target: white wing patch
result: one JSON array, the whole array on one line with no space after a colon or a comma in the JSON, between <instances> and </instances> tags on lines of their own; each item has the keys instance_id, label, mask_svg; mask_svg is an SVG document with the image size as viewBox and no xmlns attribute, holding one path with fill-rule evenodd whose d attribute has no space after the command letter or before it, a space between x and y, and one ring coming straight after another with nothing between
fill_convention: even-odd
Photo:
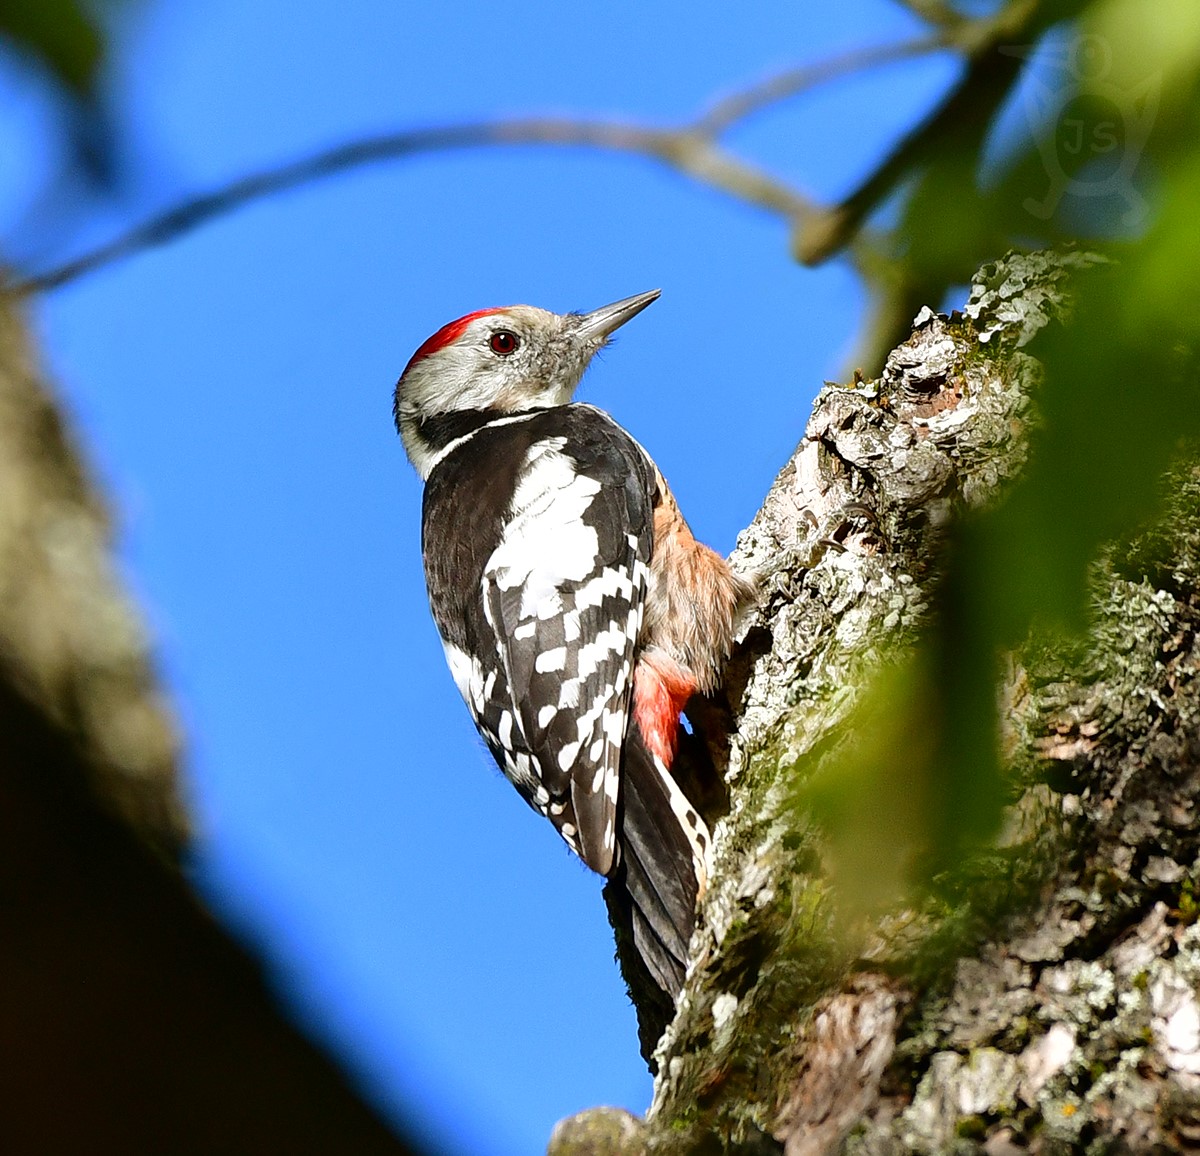
<instances>
[{"instance_id":1,"label":"white wing patch","mask_svg":"<svg viewBox=\"0 0 1200 1156\"><path fill-rule=\"evenodd\" d=\"M562 606L558 591L565 582L582 582L593 571L599 546L596 531L584 523L583 516L602 487L598 481L576 472L570 459L560 452L565 438L553 438L534 444L529 451L511 503L512 517L504 529L500 543L484 567L484 582L493 582L502 590L521 588L520 618L548 618L560 613Z\"/></svg>"}]
</instances>

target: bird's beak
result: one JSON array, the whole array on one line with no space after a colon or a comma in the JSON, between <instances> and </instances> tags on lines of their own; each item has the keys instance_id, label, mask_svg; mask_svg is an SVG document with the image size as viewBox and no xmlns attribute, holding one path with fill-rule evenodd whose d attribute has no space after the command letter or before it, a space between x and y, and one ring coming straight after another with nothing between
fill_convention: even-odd
<instances>
[{"instance_id":1,"label":"bird's beak","mask_svg":"<svg viewBox=\"0 0 1200 1156\"><path fill-rule=\"evenodd\" d=\"M643 310L660 296L662 290L654 289L613 303L581 316L577 335L587 340L604 341L616 330Z\"/></svg>"}]
</instances>

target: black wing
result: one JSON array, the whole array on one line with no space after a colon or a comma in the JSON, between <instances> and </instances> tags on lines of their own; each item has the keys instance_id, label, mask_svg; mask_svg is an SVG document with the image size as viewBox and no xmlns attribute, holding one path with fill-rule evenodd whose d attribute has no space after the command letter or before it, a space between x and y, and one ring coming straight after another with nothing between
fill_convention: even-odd
<instances>
[{"instance_id":1,"label":"black wing","mask_svg":"<svg viewBox=\"0 0 1200 1156\"><path fill-rule=\"evenodd\" d=\"M530 446L500 543L485 565L483 579L484 610L499 640L515 724L540 772L535 801L592 869L607 875L614 861L619 774L632 688L634 651L642 620L652 542L652 496L641 452L626 435L605 419L573 438L550 437Z\"/></svg>"},{"instance_id":2,"label":"black wing","mask_svg":"<svg viewBox=\"0 0 1200 1156\"><path fill-rule=\"evenodd\" d=\"M427 488L426 530L451 538L440 543L437 557L460 557L468 570L457 582L476 572L480 583L462 606L440 605L430 574L431 601L459 687L498 763L531 805L551 819L565 840L595 870L607 876L614 862L619 774L632 688L633 652L641 626L652 545L654 471L641 448L607 416L585 405L549 410L508 426L486 427L472 438L469 476L487 478L509 492L509 500L496 507L496 493L481 492L454 516L443 510L437 487L450 488L434 471ZM465 537L488 503L502 511L485 554L474 559Z\"/></svg>"}]
</instances>

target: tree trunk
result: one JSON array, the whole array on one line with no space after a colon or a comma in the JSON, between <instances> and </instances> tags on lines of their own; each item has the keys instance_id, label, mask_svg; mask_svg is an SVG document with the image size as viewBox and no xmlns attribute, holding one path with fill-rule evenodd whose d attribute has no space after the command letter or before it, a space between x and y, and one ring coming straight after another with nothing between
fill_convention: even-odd
<instances>
[{"instance_id":1,"label":"tree trunk","mask_svg":"<svg viewBox=\"0 0 1200 1156\"><path fill-rule=\"evenodd\" d=\"M190 893L176 866L187 825L177 785L177 736L152 670L146 636L113 571L107 517L53 399L36 372L19 315L0 298L0 912L0 1150L5 1153L174 1154L348 1153L402 1156L413 1151L351 1090L342 1074L281 1013L256 961L215 924Z\"/></svg>"},{"instance_id":2,"label":"tree trunk","mask_svg":"<svg viewBox=\"0 0 1200 1156\"><path fill-rule=\"evenodd\" d=\"M764 601L731 667L727 688L735 722L725 775L731 806L714 831L716 864L692 946L693 967L673 1019L657 1045L655 1099L644 1123L604 1108L562 1122L549 1146L553 1156L588 1153L960 1153L1193 1151L1200 1147L1200 904L1194 892L1200 847L1200 681L1200 470L1181 466L1171 478L1164 518L1133 545L1110 548L1091 570L1091 622L1083 639L1035 637L1009 656L1001 687L1001 748L1011 800L996 845L958 865L952 885L898 897L902 849L928 782L870 777L872 762L902 768L923 749L922 716L954 711L956 687L902 676L939 589L942 538L955 515L995 504L1024 464L1041 369L1023 348L1038 330L1067 316L1066 281L1094 262L1092 257L1011 256L981 271L964 314L922 313L878 380L822 390L801 443L734 552L737 565L766 574ZM833 789L833 810L850 808L852 838L831 837L821 801ZM819 784L863 767L862 783Z\"/></svg>"}]
</instances>

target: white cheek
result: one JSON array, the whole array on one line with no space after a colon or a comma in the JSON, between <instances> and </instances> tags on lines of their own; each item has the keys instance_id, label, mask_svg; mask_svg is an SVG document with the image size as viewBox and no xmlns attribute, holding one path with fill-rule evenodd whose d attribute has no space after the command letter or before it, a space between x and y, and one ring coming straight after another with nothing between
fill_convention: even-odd
<instances>
[{"instance_id":1,"label":"white cheek","mask_svg":"<svg viewBox=\"0 0 1200 1156\"><path fill-rule=\"evenodd\" d=\"M439 351L411 371L406 391L414 412L426 414L486 408L505 385L508 376L494 355L473 342L469 345L451 345Z\"/></svg>"}]
</instances>

